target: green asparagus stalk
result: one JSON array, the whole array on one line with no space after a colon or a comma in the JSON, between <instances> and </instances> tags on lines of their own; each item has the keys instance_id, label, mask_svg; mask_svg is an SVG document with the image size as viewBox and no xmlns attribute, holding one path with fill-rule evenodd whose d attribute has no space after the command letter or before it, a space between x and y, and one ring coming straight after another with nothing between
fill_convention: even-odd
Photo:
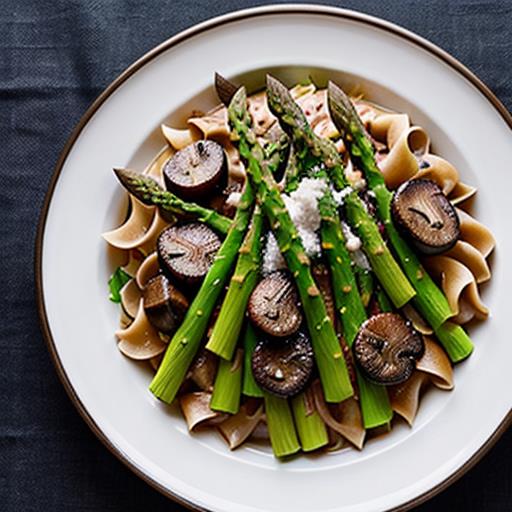
<instances>
[{"instance_id":1,"label":"green asparagus stalk","mask_svg":"<svg viewBox=\"0 0 512 512\"><path fill-rule=\"evenodd\" d=\"M344 334L347 343L351 345L361 325L366 319L366 312L358 288L355 276L352 270L352 262L348 250L346 249L340 221L331 195L329 191L319 203L319 208L322 220L321 227L321 236L323 253L328 261L331 272L332 287L334 292L336 307L342 321Z\"/></svg>"},{"instance_id":2,"label":"green asparagus stalk","mask_svg":"<svg viewBox=\"0 0 512 512\"><path fill-rule=\"evenodd\" d=\"M301 240L286 208L277 186L271 174L263 163L262 150L250 128L250 117L247 110L245 89L241 88L234 96L228 109L228 115L238 141L239 152L247 165L247 174L256 191L257 197L263 211L268 218L280 249L295 280L301 300L326 401L331 402L339 402L351 396L353 392L346 364L331 321L328 316L324 302L311 274L309 259L306 255Z\"/></svg>"},{"instance_id":3,"label":"green asparagus stalk","mask_svg":"<svg viewBox=\"0 0 512 512\"><path fill-rule=\"evenodd\" d=\"M298 440L291 410L287 400L270 394L265 392L264 397L265 410L269 435L273 451L276 457L284 457L299 452L301 447Z\"/></svg>"},{"instance_id":4,"label":"green asparagus stalk","mask_svg":"<svg viewBox=\"0 0 512 512\"><path fill-rule=\"evenodd\" d=\"M372 271L368 269L363 268L357 265L354 265L354 271L358 285L360 295L364 307L367 308L370 302L372 296L375 290L373 275Z\"/></svg>"},{"instance_id":5,"label":"green asparagus stalk","mask_svg":"<svg viewBox=\"0 0 512 512\"><path fill-rule=\"evenodd\" d=\"M257 282L261 259L261 239L263 219L260 209L257 205L253 214L252 223L248 231L243 244L240 248L237 264L234 273L231 278L230 283L219 314L206 348L226 360L231 360L241 331L249 298Z\"/></svg>"},{"instance_id":6,"label":"green asparagus stalk","mask_svg":"<svg viewBox=\"0 0 512 512\"><path fill-rule=\"evenodd\" d=\"M217 411L235 414L239 411L241 395L242 372L243 360L243 351L239 348L231 361L220 359L217 373L214 385L212 397L210 404L211 409Z\"/></svg>"},{"instance_id":7,"label":"green asparagus stalk","mask_svg":"<svg viewBox=\"0 0 512 512\"><path fill-rule=\"evenodd\" d=\"M473 348L472 342L465 332L461 327L457 328L452 325L448 327L443 325L453 314L443 293L424 269L418 257L398 232L392 221L390 206L392 198L392 192L387 188L382 174L376 163L374 147L353 105L348 97L338 86L330 81L328 89L329 105L332 118L344 139L351 157L359 164L365 175L369 187L375 194L377 205L377 213L384 225L391 244L405 272L417 293L413 303L427 322L431 325L453 361L458 361L468 356Z\"/></svg>"},{"instance_id":8,"label":"green asparagus stalk","mask_svg":"<svg viewBox=\"0 0 512 512\"><path fill-rule=\"evenodd\" d=\"M297 160L306 170L324 166L334 187L338 190L347 188L348 192L344 200L346 208L346 214L349 224L355 229L362 241L364 250L370 262L372 269L392 300L396 307L401 307L414 297L415 292L385 243L374 220L369 213L355 190L351 189L345 177L341 158L332 142L318 137L313 132L304 114L300 108L293 100L286 87L273 77L267 75L267 100L270 108L292 140Z\"/></svg>"},{"instance_id":9,"label":"green asparagus stalk","mask_svg":"<svg viewBox=\"0 0 512 512\"><path fill-rule=\"evenodd\" d=\"M117 168L114 171L117 177L126 190L144 204L156 206L162 210L179 216L183 216L197 220L206 224L218 232L225 235L229 230L232 220L213 210L201 206L197 204L184 201L172 193L162 188L154 179L132 170Z\"/></svg>"},{"instance_id":10,"label":"green asparagus stalk","mask_svg":"<svg viewBox=\"0 0 512 512\"><path fill-rule=\"evenodd\" d=\"M308 411L306 406L307 392L303 392L292 399L292 409L296 427L302 449L305 452L313 451L328 444L329 440L326 426L322 419L316 410Z\"/></svg>"},{"instance_id":11,"label":"green asparagus stalk","mask_svg":"<svg viewBox=\"0 0 512 512\"><path fill-rule=\"evenodd\" d=\"M392 305L389 299L384 291L380 288L378 288L376 292L377 304L378 302L379 307L382 312L391 312L393 309Z\"/></svg>"},{"instance_id":12,"label":"green asparagus stalk","mask_svg":"<svg viewBox=\"0 0 512 512\"><path fill-rule=\"evenodd\" d=\"M320 210L323 215L321 231L322 237L322 247L330 266L336 308L342 323L344 336L348 346L351 347L361 325L367 318L365 307L358 289L355 276L352 269L350 256L345 246L339 218L336 214L335 206L325 198L320 203ZM360 404L365 428L373 428L389 423L393 413L385 387L368 381L356 366L356 377L358 385L360 398Z\"/></svg>"},{"instance_id":13,"label":"green asparagus stalk","mask_svg":"<svg viewBox=\"0 0 512 512\"><path fill-rule=\"evenodd\" d=\"M182 323L174 335L167 349L161 364L150 386L151 392L158 398L167 403L172 403L186 375L188 369L200 345L208 326L211 314L229 276L249 223L254 199L253 189L250 183L246 182L241 201L226 237L223 242L201 286L188 310Z\"/></svg>"},{"instance_id":14,"label":"green asparagus stalk","mask_svg":"<svg viewBox=\"0 0 512 512\"><path fill-rule=\"evenodd\" d=\"M252 325L248 322L245 329L243 341L244 353L243 382L242 393L246 396L259 398L263 397L263 392L256 382L252 372L252 355L257 343L257 338Z\"/></svg>"}]
</instances>

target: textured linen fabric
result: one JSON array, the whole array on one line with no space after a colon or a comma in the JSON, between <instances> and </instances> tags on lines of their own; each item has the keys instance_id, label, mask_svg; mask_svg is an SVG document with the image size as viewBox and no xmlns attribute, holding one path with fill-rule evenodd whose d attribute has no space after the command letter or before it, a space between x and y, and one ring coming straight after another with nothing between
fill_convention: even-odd
<instances>
[{"instance_id":1,"label":"textured linen fabric","mask_svg":"<svg viewBox=\"0 0 512 512\"><path fill-rule=\"evenodd\" d=\"M212 2L201 0L163 1L135 0L75 1L0 0L0 216L2 287L0 300L0 512L54 511L178 511L185 510L161 495L135 476L98 441L79 416L59 382L40 332L34 294L33 253L36 225L47 187L59 154L74 126L97 95L132 62L154 46L181 30L213 16L238 9L268 3L239 0ZM512 1L429 1L354 0L324 3L357 9L397 23L433 41L459 59L484 80L510 110L512 106L512 35ZM512 511L512 432L508 432L479 464L449 489L418 509L422 511Z\"/></svg>"}]
</instances>

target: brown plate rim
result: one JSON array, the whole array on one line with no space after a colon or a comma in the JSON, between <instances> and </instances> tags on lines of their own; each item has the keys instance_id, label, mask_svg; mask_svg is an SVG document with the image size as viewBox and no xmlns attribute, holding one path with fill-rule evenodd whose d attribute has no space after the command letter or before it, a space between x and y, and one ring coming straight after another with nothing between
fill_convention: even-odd
<instances>
[{"instance_id":1,"label":"brown plate rim","mask_svg":"<svg viewBox=\"0 0 512 512\"><path fill-rule=\"evenodd\" d=\"M42 332L59 377L71 400L84 420L99 439L115 456L144 481L163 494L191 510L207 511L207 510L180 496L151 478L125 453L116 447L101 430L80 400L71 384L57 351L49 326L45 305L42 278L42 251L47 215L55 187L67 157L75 142L90 119L115 90L142 67L163 52L189 38L216 27L244 19L284 13L329 16L359 22L389 32L418 46L437 57L459 73L482 93L512 130L512 116L498 98L478 77L459 61L436 45L416 34L390 22L356 11L326 6L302 4L286 4L282 5L270 5L237 11L219 16L193 26L168 39L145 54L126 69L102 92L83 115L67 141L56 164L45 198L38 225L35 247L35 277L37 305ZM426 492L398 506L388 510L388 512L403 512L423 503L447 488L480 461L512 423L512 411L510 411L483 445L453 474Z\"/></svg>"}]
</instances>

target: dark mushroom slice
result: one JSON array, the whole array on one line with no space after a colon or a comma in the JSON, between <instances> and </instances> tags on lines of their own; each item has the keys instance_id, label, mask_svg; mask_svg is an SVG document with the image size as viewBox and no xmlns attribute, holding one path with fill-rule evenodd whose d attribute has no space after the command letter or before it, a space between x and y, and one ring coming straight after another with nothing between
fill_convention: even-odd
<instances>
[{"instance_id":1,"label":"dark mushroom slice","mask_svg":"<svg viewBox=\"0 0 512 512\"><path fill-rule=\"evenodd\" d=\"M205 225L197 222L168 227L160 235L157 242L157 250L161 268L168 274L188 283L195 283L201 280L207 273L222 242L215 232Z\"/></svg>"},{"instance_id":2,"label":"dark mushroom slice","mask_svg":"<svg viewBox=\"0 0 512 512\"><path fill-rule=\"evenodd\" d=\"M353 350L355 358L360 367L370 380L379 384L387 385L396 384L406 381L412 374L417 361L421 358L424 352L424 343L422 338L413 328L411 323L403 319L398 313L381 313L371 317L362 324L354 342Z\"/></svg>"},{"instance_id":3,"label":"dark mushroom slice","mask_svg":"<svg viewBox=\"0 0 512 512\"><path fill-rule=\"evenodd\" d=\"M314 363L312 346L308 338L302 331L291 337L276 340L264 339L258 342L252 354L251 365L254 378L260 387L269 392L281 397L290 397L299 393L306 387L312 374Z\"/></svg>"},{"instance_id":4,"label":"dark mushroom slice","mask_svg":"<svg viewBox=\"0 0 512 512\"><path fill-rule=\"evenodd\" d=\"M434 181L426 179L412 179L402 184L395 193L392 202L392 215L397 226L408 236L419 250L426 254L438 254L448 250L454 246L460 234L460 224L458 216L454 207L443 193L441 188Z\"/></svg>"},{"instance_id":5,"label":"dark mushroom slice","mask_svg":"<svg viewBox=\"0 0 512 512\"><path fill-rule=\"evenodd\" d=\"M222 146L216 142L209 140L201 140L189 145L172 156L165 164L163 170L164 179L167 189L188 200L197 200L209 195L217 189L224 183L227 176L227 160Z\"/></svg>"},{"instance_id":6,"label":"dark mushroom slice","mask_svg":"<svg viewBox=\"0 0 512 512\"><path fill-rule=\"evenodd\" d=\"M215 88L218 96L222 103L227 107L229 104L232 98L237 91L239 87L235 84L216 72L215 75Z\"/></svg>"},{"instance_id":7,"label":"dark mushroom slice","mask_svg":"<svg viewBox=\"0 0 512 512\"><path fill-rule=\"evenodd\" d=\"M151 324L160 331L168 334L175 331L183 319L189 304L185 296L174 286L169 281L166 276L160 274L148 281L143 290L143 304L146 315Z\"/></svg>"},{"instance_id":8,"label":"dark mushroom slice","mask_svg":"<svg viewBox=\"0 0 512 512\"><path fill-rule=\"evenodd\" d=\"M269 335L277 337L286 337L298 331L302 321L302 314L299 308L297 291L293 282L288 272L279 270L270 274L260 281L251 294L248 305L248 313L249 317L255 326Z\"/></svg>"}]
</instances>

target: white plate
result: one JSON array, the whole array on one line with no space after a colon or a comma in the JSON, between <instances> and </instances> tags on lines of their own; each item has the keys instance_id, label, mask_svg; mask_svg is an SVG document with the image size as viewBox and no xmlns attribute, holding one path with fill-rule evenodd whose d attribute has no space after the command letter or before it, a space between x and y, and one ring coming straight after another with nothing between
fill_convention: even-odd
<instances>
[{"instance_id":1,"label":"white plate","mask_svg":"<svg viewBox=\"0 0 512 512\"><path fill-rule=\"evenodd\" d=\"M448 484L479 456L505 426L511 403L510 291L512 287L512 255L509 206L512 175L506 170L512 161L511 119L500 103L461 65L427 42L393 25L353 12L313 6L275 6L228 15L194 27L164 43L131 67L96 101L73 134L58 165L41 224L38 245L38 287L43 327L59 372L75 404L94 431L118 457L157 488L187 504L217 511L377 511L419 502ZM108 301L106 284L110 270L107 249L99 234L118 223L122 193L111 171L113 166L144 167L163 142L157 130L162 121L182 124L192 108L205 109L217 103L211 82L215 70L229 77L239 76L251 88L263 83L265 69L292 83L310 74L320 82L328 76L344 84L360 84L371 99L406 113L428 130L436 150L459 168L463 180L479 187L476 215L493 230L499 244L493 259L493 280L483 293L492 314L490 320L471 331L476 347L474 355L455 370L456 389L451 393L432 391L422 403L414 428L398 427L388 437L371 442L362 452L348 451L322 457L300 457L282 464L266 452L248 446L231 453L215 432L190 436L179 414L155 401L147 388L151 375L118 353L113 333L118 321L118 308Z\"/></svg>"}]
</instances>

